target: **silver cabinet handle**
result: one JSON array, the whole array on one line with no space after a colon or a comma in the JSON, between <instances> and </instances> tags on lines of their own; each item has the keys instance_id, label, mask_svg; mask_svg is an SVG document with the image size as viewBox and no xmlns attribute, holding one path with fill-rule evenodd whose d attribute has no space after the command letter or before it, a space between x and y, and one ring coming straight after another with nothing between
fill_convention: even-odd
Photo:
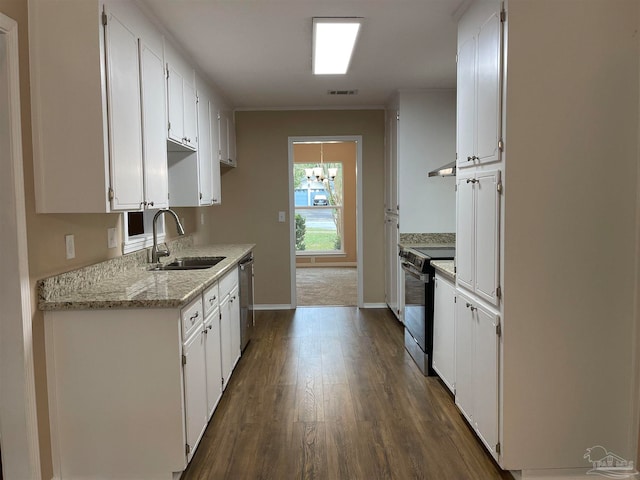
<instances>
[{"instance_id":1,"label":"silver cabinet handle","mask_svg":"<svg viewBox=\"0 0 640 480\"><path fill-rule=\"evenodd\" d=\"M474 184L480 181L474 178L472 179L468 179L467 178L466 183L474 183Z\"/></svg>"},{"instance_id":2,"label":"silver cabinet handle","mask_svg":"<svg viewBox=\"0 0 640 480\"><path fill-rule=\"evenodd\" d=\"M190 317L191 322L192 321L198 318L199 317L199 313L197 310L196 313Z\"/></svg>"},{"instance_id":3,"label":"silver cabinet handle","mask_svg":"<svg viewBox=\"0 0 640 480\"><path fill-rule=\"evenodd\" d=\"M154 202L153 201L149 201L151 202L148 202L148 206L154 207L152 206L154 206Z\"/></svg>"}]
</instances>

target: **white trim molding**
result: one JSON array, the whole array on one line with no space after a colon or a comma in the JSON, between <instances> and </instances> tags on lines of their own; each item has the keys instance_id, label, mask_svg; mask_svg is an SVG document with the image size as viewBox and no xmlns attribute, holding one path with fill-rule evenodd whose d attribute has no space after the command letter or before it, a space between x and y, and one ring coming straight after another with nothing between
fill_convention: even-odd
<instances>
[{"instance_id":1,"label":"white trim molding","mask_svg":"<svg viewBox=\"0 0 640 480\"><path fill-rule=\"evenodd\" d=\"M28 261L20 102L18 26L15 21L0 13L0 116L8 120L0 123L0 151L1 167L4 175L0 176L0 242L5 257L0 265L0 302L3 312L0 322L0 424L3 477L8 480L41 479L41 474L34 373L31 294Z\"/></svg>"},{"instance_id":2,"label":"white trim molding","mask_svg":"<svg viewBox=\"0 0 640 480\"><path fill-rule=\"evenodd\" d=\"M289 304L257 304L259 305L254 305L254 311L265 311L286 310L291 310L296 308Z\"/></svg>"}]
</instances>

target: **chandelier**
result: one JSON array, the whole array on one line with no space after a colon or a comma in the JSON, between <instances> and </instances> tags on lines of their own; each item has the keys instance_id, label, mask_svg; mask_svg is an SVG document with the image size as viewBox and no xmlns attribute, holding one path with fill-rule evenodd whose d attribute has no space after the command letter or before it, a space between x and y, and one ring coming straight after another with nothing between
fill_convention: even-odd
<instances>
[{"instance_id":1,"label":"chandelier","mask_svg":"<svg viewBox=\"0 0 640 480\"><path fill-rule=\"evenodd\" d=\"M328 183L329 180L333 181L337 175L338 168L330 168L326 167L323 161L323 145L324 144L320 143L320 163L317 163L315 167L311 168L305 168L305 174L309 183L313 177L318 181L324 183Z\"/></svg>"}]
</instances>

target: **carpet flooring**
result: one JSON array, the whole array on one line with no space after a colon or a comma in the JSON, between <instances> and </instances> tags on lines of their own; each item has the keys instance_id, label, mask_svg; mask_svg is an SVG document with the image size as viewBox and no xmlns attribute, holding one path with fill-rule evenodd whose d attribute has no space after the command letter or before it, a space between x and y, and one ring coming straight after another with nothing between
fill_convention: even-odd
<instances>
[{"instance_id":1,"label":"carpet flooring","mask_svg":"<svg viewBox=\"0 0 640 480\"><path fill-rule=\"evenodd\" d=\"M320 267L314 268L296 268L296 293L298 306L357 306L357 269L353 267Z\"/></svg>"}]
</instances>

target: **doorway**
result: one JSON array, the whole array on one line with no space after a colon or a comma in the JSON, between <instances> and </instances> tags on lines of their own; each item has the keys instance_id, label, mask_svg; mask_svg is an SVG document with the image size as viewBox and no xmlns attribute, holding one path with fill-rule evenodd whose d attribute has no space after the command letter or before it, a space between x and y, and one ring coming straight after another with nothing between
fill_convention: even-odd
<instances>
[{"instance_id":1,"label":"doorway","mask_svg":"<svg viewBox=\"0 0 640 480\"><path fill-rule=\"evenodd\" d=\"M28 266L26 222L24 190L19 78L18 67L18 27L15 21L0 13L0 161L3 174L0 178L0 242L5 257L0 265L0 303L3 307L3 313L0 319L0 363L4 368L0 369L0 436L3 478L40 479L39 451L36 412L32 342L31 294Z\"/></svg>"},{"instance_id":2,"label":"doorway","mask_svg":"<svg viewBox=\"0 0 640 480\"><path fill-rule=\"evenodd\" d=\"M289 137L289 186L291 229L291 289L292 307L328 305L337 306L362 306L361 231L361 164L362 141L360 136L342 137Z\"/></svg>"}]
</instances>

